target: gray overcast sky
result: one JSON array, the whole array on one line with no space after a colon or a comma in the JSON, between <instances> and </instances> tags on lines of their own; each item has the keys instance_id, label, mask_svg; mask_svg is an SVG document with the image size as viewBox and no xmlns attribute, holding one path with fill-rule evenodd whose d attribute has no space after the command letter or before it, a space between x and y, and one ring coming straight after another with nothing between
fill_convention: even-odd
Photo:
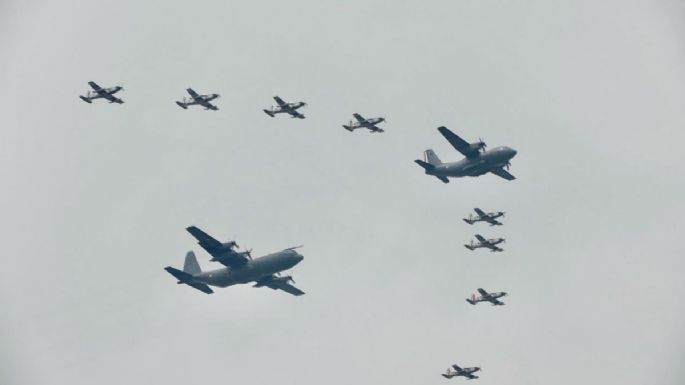
<instances>
[{"instance_id":1,"label":"gray overcast sky","mask_svg":"<svg viewBox=\"0 0 685 385\"><path fill-rule=\"evenodd\" d=\"M203 381L242 384L443 384L438 374L453 362L484 367L479 384L683 384L685 351L685 263L681 249L684 217L685 5L681 0L525 1L226 1L1 1L0 6L0 159L3 265L0 276L0 384L183 384ZM214 267L183 228L192 223L261 254L303 243L305 260L292 271L303 297L244 286L220 289L211 297L178 284L161 268L181 265L186 250L196 249L203 269ZM491 146L508 145L518 150L511 172L519 178L510 183L491 175L443 184L411 163L430 147L445 161L461 158L434 129L444 124L472 141L481 135ZM88 79L104 85L124 84L124 105L84 104L76 96L86 91ZM183 110L174 105L189 85L201 92L220 92L219 111ZM354 112L388 117L386 134L348 133L339 126ZM306 121L263 115L275 93L291 101L307 100ZM474 207L507 211L504 227L468 226L459 219ZM509 291L505 307L469 306L464 300L476 287ZM508 238L505 253L470 252L461 246L477 233Z\"/></svg>"}]
</instances>

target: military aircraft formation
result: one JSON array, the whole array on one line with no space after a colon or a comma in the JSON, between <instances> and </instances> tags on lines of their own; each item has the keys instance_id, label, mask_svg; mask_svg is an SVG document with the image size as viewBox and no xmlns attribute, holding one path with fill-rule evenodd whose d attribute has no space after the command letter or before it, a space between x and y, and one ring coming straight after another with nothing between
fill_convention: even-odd
<instances>
[{"instance_id":1,"label":"military aircraft formation","mask_svg":"<svg viewBox=\"0 0 685 385\"><path fill-rule=\"evenodd\" d=\"M203 272L193 251L187 252L182 270L169 266L163 268L176 279L178 284L184 284L207 294L213 293L212 287L223 288L239 284L253 283L253 287L267 287L297 296L304 295L303 291L295 287L292 276L282 274L300 263L305 258L295 250L301 246L291 247L254 259L250 250L239 251L236 241L220 242L196 226L185 228L210 256L209 261L221 264L221 268ZM504 146L486 150L487 145L482 139L469 143L442 125L437 131L465 158L456 162L443 163L432 149L424 150L424 160L414 160L428 175L433 176L445 183L449 183L449 179L468 176L475 177L490 173L510 181L516 178L508 172L511 159L518 153L514 149ZM175 103L184 110L193 105L203 106L205 110L217 111L218 107L211 103L221 96L215 93L202 95L187 87L188 96ZM262 111L273 118L278 114L288 114L291 118L306 119L299 109L308 105L304 102L287 103L280 96L273 96L276 105ZM343 125L343 129L353 132L358 129L366 129L372 133L383 133L384 129L378 126L387 120L383 117L365 118L358 113L353 113L354 119ZM123 100L113 95L123 90L121 86L103 88L92 81L88 82L92 90L79 98L88 103L100 98L123 105ZM471 214L462 220L471 225L484 221L492 226L503 225L498 219L504 216L504 212L487 212L475 207L476 217ZM506 296L507 292L488 292L479 287L479 295L474 294L466 301L475 306L479 302L489 302L493 305L503 305L499 298ZM486 248L493 252L504 251L496 245L504 242L503 238L488 239L476 233L477 243L472 242L463 246L469 249ZM481 371L480 367L470 367L462 368L454 364L442 376L446 378L463 377L467 379L477 379L476 372Z\"/></svg>"}]
</instances>

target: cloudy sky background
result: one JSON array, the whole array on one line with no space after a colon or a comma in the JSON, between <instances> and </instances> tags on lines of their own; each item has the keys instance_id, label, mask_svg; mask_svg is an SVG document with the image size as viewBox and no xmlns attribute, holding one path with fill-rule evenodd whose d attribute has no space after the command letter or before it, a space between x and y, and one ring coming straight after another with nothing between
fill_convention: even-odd
<instances>
[{"instance_id":1,"label":"cloudy sky background","mask_svg":"<svg viewBox=\"0 0 685 385\"><path fill-rule=\"evenodd\" d=\"M439 373L452 363L483 366L480 384L682 384L685 379L685 318L682 241L685 102L685 4L678 0L532 1L273 1L253 2L21 1L0 1L0 204L3 253L0 286L0 384L93 384L225 382L240 384L443 384ZM244 286L220 289L211 297L176 283L162 268L181 265L186 250L195 249L203 269L216 268L183 229L192 223L223 240L232 239L260 255L303 243L304 261L292 271L303 297ZM490 146L507 145L519 150L512 163L513 183L491 175L440 183L411 162L432 147L444 161L461 158L434 129L444 124L472 142L482 136ZM276 94L290 101L306 100L306 120L272 119L261 112ZM80 102L90 79L104 86L123 84L125 105ZM384 135L344 131L340 126L355 112L389 118ZM175 107L189 85L202 93L220 92L217 112ZM468 226L459 219L475 207L507 211L503 227ZM507 237L504 253L470 252L461 246L476 234ZM477 288L509 291L505 307L471 306L464 301Z\"/></svg>"}]
</instances>

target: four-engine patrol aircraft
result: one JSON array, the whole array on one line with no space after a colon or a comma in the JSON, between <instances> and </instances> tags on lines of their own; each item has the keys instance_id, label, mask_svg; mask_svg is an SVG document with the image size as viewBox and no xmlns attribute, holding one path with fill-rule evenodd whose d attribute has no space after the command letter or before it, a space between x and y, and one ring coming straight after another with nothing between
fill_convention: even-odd
<instances>
[{"instance_id":1,"label":"four-engine patrol aircraft","mask_svg":"<svg viewBox=\"0 0 685 385\"><path fill-rule=\"evenodd\" d=\"M114 103L123 104L123 100L120 99L114 96L114 94L124 89L122 86L118 86L107 88L103 88L98 85L93 81L89 81L88 84L93 90L88 92L85 96L79 96L82 100L88 103L92 103L92 100L102 98L107 99L110 103Z\"/></svg>"},{"instance_id":2,"label":"four-engine patrol aircraft","mask_svg":"<svg viewBox=\"0 0 685 385\"><path fill-rule=\"evenodd\" d=\"M482 369L479 367L474 367L462 368L455 364L450 368L448 368L446 373L442 374L442 376L448 379L459 376L463 376L469 380L480 378L474 374L472 374ZM450 370L454 368L454 371Z\"/></svg>"},{"instance_id":3,"label":"four-engine patrol aircraft","mask_svg":"<svg viewBox=\"0 0 685 385\"><path fill-rule=\"evenodd\" d=\"M497 246L495 246L506 241L504 240L506 239L500 238L487 239L478 234L474 235L478 239L479 243L474 243L472 239L470 243L463 245L470 250L474 250L478 248L488 248L492 252L500 252L504 250Z\"/></svg>"},{"instance_id":4,"label":"four-engine patrol aircraft","mask_svg":"<svg viewBox=\"0 0 685 385\"><path fill-rule=\"evenodd\" d=\"M219 108L209 102L220 97L220 94L214 94L200 95L192 89L188 87L187 91L191 98L184 97L182 101L176 101L176 104L186 110L188 106L195 105L199 105L203 106L207 110L212 110L216 111Z\"/></svg>"},{"instance_id":5,"label":"four-engine patrol aircraft","mask_svg":"<svg viewBox=\"0 0 685 385\"><path fill-rule=\"evenodd\" d=\"M507 292L497 292L489 293L481 288L477 289L481 296L476 296L476 293L472 294L471 298L465 300L474 306L479 302L490 302L494 306L500 306L505 304L497 299L507 295Z\"/></svg>"},{"instance_id":6,"label":"four-engine patrol aircraft","mask_svg":"<svg viewBox=\"0 0 685 385\"><path fill-rule=\"evenodd\" d=\"M372 118L366 119L359 114L354 112L353 116L357 121L355 122L350 120L348 125L343 125L343 129L344 128L352 133L355 129L365 128L373 133L381 133L385 131L377 126L377 124L384 122L385 118L380 117L376 118Z\"/></svg>"},{"instance_id":7,"label":"four-engine patrol aircraft","mask_svg":"<svg viewBox=\"0 0 685 385\"><path fill-rule=\"evenodd\" d=\"M262 110L269 116L273 117L277 114L282 113L288 113L293 118L305 119L305 116L297 111L298 109L303 107L307 105L305 102L289 103L284 102L279 96L274 96L273 98L278 105L277 106L273 106L269 109Z\"/></svg>"},{"instance_id":8,"label":"four-engine patrol aircraft","mask_svg":"<svg viewBox=\"0 0 685 385\"><path fill-rule=\"evenodd\" d=\"M502 223L496 220L496 218L503 217L505 213L503 212L492 212L486 213L478 208L474 208L475 213L476 212L477 216L475 217L471 214L469 214L468 218L462 218L465 222L471 225L479 221L483 221L488 222L491 226L498 225L502 225Z\"/></svg>"},{"instance_id":9,"label":"four-engine patrol aircraft","mask_svg":"<svg viewBox=\"0 0 685 385\"><path fill-rule=\"evenodd\" d=\"M503 168L510 168L510 161L517 153L514 149L504 146L485 151L486 145L482 140L474 143L468 143L448 129L443 126L437 129L452 145L456 150L463 154L466 158L457 162L443 163L441 161L433 150L429 149L424 152L424 160L415 160L415 162L424 169L426 174L431 175L436 177L445 183L449 182L449 177L479 176L489 172L508 180L515 180L514 176Z\"/></svg>"},{"instance_id":10,"label":"four-engine patrol aircraft","mask_svg":"<svg viewBox=\"0 0 685 385\"><path fill-rule=\"evenodd\" d=\"M178 279L178 284L186 284L207 294L214 293L209 286L226 287L237 284L255 282L254 287L268 287L275 290L282 290L295 296L304 295L303 291L290 284L295 282L291 276L280 276L280 272L290 269L303 260L303 256L295 251L298 246L285 249L253 260L250 251L240 252L233 249L238 245L234 242L221 243L195 226L190 226L186 230L198 240L198 244L212 256L211 260L224 264L225 268L202 272L193 251L187 253L182 271L169 266L164 269Z\"/></svg>"}]
</instances>

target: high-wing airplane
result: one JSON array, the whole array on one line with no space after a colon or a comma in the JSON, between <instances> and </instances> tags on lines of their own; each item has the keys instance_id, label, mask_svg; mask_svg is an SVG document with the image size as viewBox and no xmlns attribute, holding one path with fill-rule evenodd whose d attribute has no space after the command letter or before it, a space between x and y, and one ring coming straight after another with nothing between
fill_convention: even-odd
<instances>
[{"instance_id":1,"label":"high-wing airplane","mask_svg":"<svg viewBox=\"0 0 685 385\"><path fill-rule=\"evenodd\" d=\"M472 214L469 214L468 218L462 218L465 222L471 225L479 221L483 221L488 222L491 226L498 225L502 225L502 223L496 220L496 218L503 217L505 213L503 212L492 212L486 213L478 208L474 208L475 213L476 212L477 216L473 216Z\"/></svg>"},{"instance_id":2,"label":"high-wing airplane","mask_svg":"<svg viewBox=\"0 0 685 385\"><path fill-rule=\"evenodd\" d=\"M489 172L494 174L507 180L513 180L516 178L507 171L510 166L510 160L517 154L517 150L504 146L485 151L486 145L482 140L474 143L468 143L448 129L443 126L437 129L448 141L454 148L466 157L460 161L447 163L443 163L432 149L429 149L424 152L424 160L415 160L415 162L424 169L426 174L431 175L436 177L445 183L449 182L449 177L479 176Z\"/></svg>"},{"instance_id":3,"label":"high-wing airplane","mask_svg":"<svg viewBox=\"0 0 685 385\"><path fill-rule=\"evenodd\" d=\"M352 114L356 120L356 122L352 120L349 121L348 125L343 125L344 128L352 133L356 129L364 128L368 129L371 133L381 133L385 131L376 125L383 122L387 119L381 117L375 118L371 118L367 119L363 117L357 113Z\"/></svg>"},{"instance_id":4,"label":"high-wing airplane","mask_svg":"<svg viewBox=\"0 0 685 385\"><path fill-rule=\"evenodd\" d=\"M507 292L495 292L489 293L482 288L478 288L479 296L474 293L470 299L466 299L466 301L475 306L479 302L489 302L493 305L500 306L505 304L497 299L507 295Z\"/></svg>"},{"instance_id":5,"label":"high-wing airplane","mask_svg":"<svg viewBox=\"0 0 685 385\"><path fill-rule=\"evenodd\" d=\"M102 98L107 99L110 103L114 103L123 104L123 100L114 96L114 94L124 89L122 86L116 86L108 88L103 88L98 85L93 81L89 81L88 84L93 90L88 92L85 96L78 95L82 100L88 103L92 103L92 100Z\"/></svg>"},{"instance_id":6,"label":"high-wing airplane","mask_svg":"<svg viewBox=\"0 0 685 385\"><path fill-rule=\"evenodd\" d=\"M487 239L478 234L475 235L479 242L475 244L472 239L470 243L463 245L470 250L474 250L478 248L488 248L492 252L500 252L504 250L497 246L495 246L506 241L504 240L506 239L500 238Z\"/></svg>"},{"instance_id":7,"label":"high-wing airplane","mask_svg":"<svg viewBox=\"0 0 685 385\"><path fill-rule=\"evenodd\" d=\"M236 243L232 241L225 243L220 242L195 226L185 229L198 240L198 244L212 256L211 260L224 264L223 268L202 272L193 251L189 251L186 255L183 270L178 269L168 266L164 269L178 280L177 284L186 284L207 294L214 293L209 286L226 287L233 285L254 282L253 287L266 287L276 290L281 290L296 296L303 295L304 292L292 285L294 281L291 276L281 276L280 273L293 267L303 260L303 256L294 250L300 246L288 248L262 257L252 259L250 251L239 252L234 248L238 247Z\"/></svg>"},{"instance_id":8,"label":"high-wing airplane","mask_svg":"<svg viewBox=\"0 0 685 385\"><path fill-rule=\"evenodd\" d=\"M219 108L209 102L220 97L220 94L214 94L200 95L192 89L188 87L187 91L191 98L184 97L182 101L176 101L176 104L186 110L188 106L195 105L199 105L203 106L207 110L217 110Z\"/></svg>"},{"instance_id":9,"label":"high-wing airplane","mask_svg":"<svg viewBox=\"0 0 685 385\"><path fill-rule=\"evenodd\" d=\"M305 119L305 116L297 111L298 109L307 105L305 102L287 103L281 99L278 95L273 97L277 104L277 106L273 106L269 109L262 110L269 116L273 117L277 114L282 113L288 113L293 118Z\"/></svg>"},{"instance_id":10,"label":"high-wing airplane","mask_svg":"<svg viewBox=\"0 0 685 385\"><path fill-rule=\"evenodd\" d=\"M469 380L480 378L474 374L472 374L482 369L479 367L472 367L462 368L455 364L450 368L448 368L446 373L442 374L442 376L448 379L459 376L462 376ZM454 369L453 371L450 369Z\"/></svg>"}]
</instances>

